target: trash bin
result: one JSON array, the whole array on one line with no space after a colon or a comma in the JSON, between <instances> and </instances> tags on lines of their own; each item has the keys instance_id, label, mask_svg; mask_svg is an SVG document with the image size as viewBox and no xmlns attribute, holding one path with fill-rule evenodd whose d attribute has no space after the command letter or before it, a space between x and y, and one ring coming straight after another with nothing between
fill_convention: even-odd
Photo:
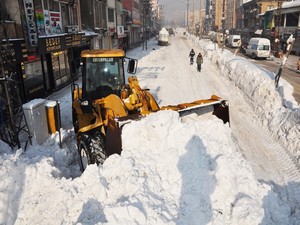
<instances>
[{"instance_id":1,"label":"trash bin","mask_svg":"<svg viewBox=\"0 0 300 225\"><path fill-rule=\"evenodd\" d=\"M52 101L48 100L45 105L46 106L47 118L49 130L49 134L53 134L57 132L55 131L59 131L60 126L59 121L60 123L58 116L59 118L59 110L58 103L56 101Z\"/></svg>"},{"instance_id":2,"label":"trash bin","mask_svg":"<svg viewBox=\"0 0 300 225\"><path fill-rule=\"evenodd\" d=\"M25 117L26 118L30 134L37 144L41 144L47 140L49 136L48 129L47 119L45 105L46 100L44 99L35 99L27 103L23 104L23 109Z\"/></svg>"}]
</instances>

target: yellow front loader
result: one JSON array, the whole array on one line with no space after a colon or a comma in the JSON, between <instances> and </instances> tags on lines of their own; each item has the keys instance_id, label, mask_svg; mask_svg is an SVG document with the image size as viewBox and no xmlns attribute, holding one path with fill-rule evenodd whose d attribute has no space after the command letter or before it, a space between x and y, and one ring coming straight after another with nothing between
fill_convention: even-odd
<instances>
[{"instance_id":1,"label":"yellow front loader","mask_svg":"<svg viewBox=\"0 0 300 225\"><path fill-rule=\"evenodd\" d=\"M217 96L213 96L209 99L204 99L172 106L166 106L160 107L152 95L149 91L140 87L138 80L135 76L129 76L126 83L124 67L125 63L129 74L136 74L137 60L125 57L124 51L116 49L113 50L85 50L80 54L83 61L82 80L82 87L74 83L72 86L72 113L74 130L77 136L77 141L81 167L82 171L90 164L96 163L101 165L108 156L116 153L120 154L122 150L121 139L121 129L123 125L133 120L137 120L160 110L174 110L182 113L200 108L208 110L226 123L229 122L229 114L227 101L221 99Z\"/></svg>"}]
</instances>

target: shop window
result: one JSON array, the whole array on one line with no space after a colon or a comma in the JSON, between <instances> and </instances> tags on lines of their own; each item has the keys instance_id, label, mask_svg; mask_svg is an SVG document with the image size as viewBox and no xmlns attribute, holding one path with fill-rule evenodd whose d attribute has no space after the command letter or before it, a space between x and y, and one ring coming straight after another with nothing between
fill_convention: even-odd
<instances>
[{"instance_id":1,"label":"shop window","mask_svg":"<svg viewBox=\"0 0 300 225\"><path fill-rule=\"evenodd\" d=\"M59 78L61 78L59 66L59 58L58 54L60 53L52 53L51 56L52 59L52 63L53 75L56 82L56 86L59 86L61 83L61 79Z\"/></svg>"},{"instance_id":2,"label":"shop window","mask_svg":"<svg viewBox=\"0 0 300 225\"><path fill-rule=\"evenodd\" d=\"M51 54L52 56L52 61L53 73L56 83L56 87L60 87L59 86L64 84L69 81L71 77L70 74L69 62L68 61L67 51L59 51L61 52L56 52Z\"/></svg>"},{"instance_id":3,"label":"shop window","mask_svg":"<svg viewBox=\"0 0 300 225\"><path fill-rule=\"evenodd\" d=\"M26 98L31 99L38 97L40 97L41 93L44 93L44 82L42 66L40 58L39 58L35 56L28 56L29 60L28 61L24 63L24 83Z\"/></svg>"}]
</instances>

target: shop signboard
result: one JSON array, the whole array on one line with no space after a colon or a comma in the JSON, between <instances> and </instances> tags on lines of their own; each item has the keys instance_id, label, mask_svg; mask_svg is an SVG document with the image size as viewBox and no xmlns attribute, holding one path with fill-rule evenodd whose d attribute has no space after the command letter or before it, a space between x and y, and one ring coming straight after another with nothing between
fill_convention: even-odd
<instances>
[{"instance_id":1,"label":"shop signboard","mask_svg":"<svg viewBox=\"0 0 300 225\"><path fill-rule=\"evenodd\" d=\"M62 29L61 18L60 12L51 11L49 12L50 18L50 25L51 29L50 27L51 34L61 34L63 33Z\"/></svg>"},{"instance_id":2,"label":"shop signboard","mask_svg":"<svg viewBox=\"0 0 300 225\"><path fill-rule=\"evenodd\" d=\"M81 44L85 44L85 40L87 39L84 39L83 41L84 33L79 33L75 34L71 34L65 35L66 41L66 47L68 48L83 45Z\"/></svg>"},{"instance_id":3,"label":"shop signboard","mask_svg":"<svg viewBox=\"0 0 300 225\"><path fill-rule=\"evenodd\" d=\"M123 38L124 36L124 26L117 26L117 30L118 38Z\"/></svg>"},{"instance_id":4,"label":"shop signboard","mask_svg":"<svg viewBox=\"0 0 300 225\"><path fill-rule=\"evenodd\" d=\"M66 45L65 36L53 36L51 37L45 37L39 38L39 53L42 54L48 53L51 52L55 52L59 51L64 50L66 49Z\"/></svg>"},{"instance_id":5,"label":"shop signboard","mask_svg":"<svg viewBox=\"0 0 300 225\"><path fill-rule=\"evenodd\" d=\"M36 47L38 43L38 33L36 24L35 19L35 12L34 7L33 0L25 0L23 1L24 5L24 8L26 24L26 34L28 43L30 47Z\"/></svg>"},{"instance_id":6,"label":"shop signboard","mask_svg":"<svg viewBox=\"0 0 300 225\"><path fill-rule=\"evenodd\" d=\"M35 13L36 17L36 21L38 33L39 36L45 36L46 34L45 27L45 23L43 10L36 10Z\"/></svg>"},{"instance_id":7,"label":"shop signboard","mask_svg":"<svg viewBox=\"0 0 300 225\"><path fill-rule=\"evenodd\" d=\"M44 15L45 27L46 35L51 35L51 30L50 17L49 12L48 10L44 10Z\"/></svg>"}]
</instances>

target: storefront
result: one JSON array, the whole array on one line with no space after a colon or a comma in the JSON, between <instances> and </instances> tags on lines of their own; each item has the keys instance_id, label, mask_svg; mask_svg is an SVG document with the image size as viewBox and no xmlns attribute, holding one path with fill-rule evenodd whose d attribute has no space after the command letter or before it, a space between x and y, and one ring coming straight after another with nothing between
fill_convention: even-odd
<instances>
[{"instance_id":1,"label":"storefront","mask_svg":"<svg viewBox=\"0 0 300 225\"><path fill-rule=\"evenodd\" d=\"M7 77L12 77L15 81L17 86L17 90L23 104L24 103L36 98L42 97L46 95L49 88L49 84L48 71L46 61L43 57L36 52L29 52L26 46L24 39L11 39L13 40L6 41L2 43L2 48L10 50L9 57L11 57L4 61L4 69Z\"/></svg>"},{"instance_id":2,"label":"storefront","mask_svg":"<svg viewBox=\"0 0 300 225\"><path fill-rule=\"evenodd\" d=\"M69 62L70 61L66 45L66 39L64 35L60 36L53 36L49 37L39 38L39 53L44 60L45 58L45 67L46 67L45 71L48 76L47 82L47 90L51 91L52 90L57 90L63 87L68 84L71 80L71 73L70 69Z\"/></svg>"},{"instance_id":3,"label":"storefront","mask_svg":"<svg viewBox=\"0 0 300 225\"><path fill-rule=\"evenodd\" d=\"M81 57L80 55L82 50L89 49L91 46L91 37L92 37L98 36L94 32L93 36L90 35L86 36L86 33L77 33L75 34L69 34L65 35L66 39L66 46L68 49L68 54L70 62L70 67L72 75L72 79L76 80L81 73L81 64L80 66L81 61Z\"/></svg>"}]
</instances>

